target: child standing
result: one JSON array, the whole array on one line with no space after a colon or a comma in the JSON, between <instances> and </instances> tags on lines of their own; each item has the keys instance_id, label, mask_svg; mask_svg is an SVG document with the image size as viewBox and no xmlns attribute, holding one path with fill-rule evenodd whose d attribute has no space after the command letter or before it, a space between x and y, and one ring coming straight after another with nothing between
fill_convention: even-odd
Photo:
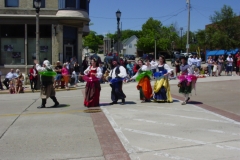
<instances>
[{"instance_id":1,"label":"child standing","mask_svg":"<svg viewBox=\"0 0 240 160\"><path fill-rule=\"evenodd\" d=\"M12 79L9 83L9 92L10 94L14 94L15 92L15 87L13 82Z\"/></svg>"},{"instance_id":2,"label":"child standing","mask_svg":"<svg viewBox=\"0 0 240 160\"><path fill-rule=\"evenodd\" d=\"M212 76L217 76L216 71L217 73L217 66L218 66L216 61L214 61L213 64L213 72Z\"/></svg>"}]
</instances>

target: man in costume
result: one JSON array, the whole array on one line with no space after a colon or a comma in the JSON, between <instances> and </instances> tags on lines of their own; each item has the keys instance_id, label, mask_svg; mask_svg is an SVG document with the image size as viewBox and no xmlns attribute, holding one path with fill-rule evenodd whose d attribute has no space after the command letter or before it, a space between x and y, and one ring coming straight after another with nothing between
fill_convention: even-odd
<instances>
[{"instance_id":1,"label":"man in costume","mask_svg":"<svg viewBox=\"0 0 240 160\"><path fill-rule=\"evenodd\" d=\"M52 107L57 107L59 104L55 96L55 90L53 85L54 81L54 77L56 76L56 72L54 72L52 66L51 66L49 61L47 60L46 59L43 63L43 67L40 66L37 60L34 60L35 65L36 63L36 68L37 70L41 76L41 91L40 95L42 99L42 104L37 108L45 108L46 102L48 97L49 97L53 100L54 104Z\"/></svg>"},{"instance_id":2,"label":"man in costume","mask_svg":"<svg viewBox=\"0 0 240 160\"><path fill-rule=\"evenodd\" d=\"M122 89L123 80L127 75L126 69L122 66L119 65L116 58L113 58L112 63L113 66L112 69L109 74L109 78L111 89L112 87L111 95L112 103L111 101L110 105L117 104L117 102L120 98L122 100L121 105L123 105L125 104L125 100L126 96L123 92Z\"/></svg>"}]
</instances>

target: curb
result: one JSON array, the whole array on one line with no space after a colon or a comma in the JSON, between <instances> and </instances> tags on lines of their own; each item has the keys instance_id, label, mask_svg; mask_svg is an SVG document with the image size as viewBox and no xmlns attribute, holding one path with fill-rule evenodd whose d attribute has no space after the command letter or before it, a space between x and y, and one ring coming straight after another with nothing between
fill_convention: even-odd
<instances>
[{"instance_id":1,"label":"curb","mask_svg":"<svg viewBox=\"0 0 240 160\"><path fill-rule=\"evenodd\" d=\"M74 88L69 88L69 90L63 89L55 89L56 92L63 91L69 91L74 90L83 89L86 87L84 86L80 86L82 87ZM40 92L40 90L36 90L33 92L29 89L26 89L25 87L24 93L19 93L21 94L28 93L32 93ZM8 90L2 90L4 91L0 91L0 94L10 94Z\"/></svg>"}]
</instances>

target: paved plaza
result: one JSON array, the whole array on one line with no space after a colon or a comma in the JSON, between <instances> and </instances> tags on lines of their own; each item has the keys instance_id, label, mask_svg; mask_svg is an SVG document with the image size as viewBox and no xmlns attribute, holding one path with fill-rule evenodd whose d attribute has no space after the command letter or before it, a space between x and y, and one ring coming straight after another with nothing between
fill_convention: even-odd
<instances>
[{"instance_id":1,"label":"paved plaza","mask_svg":"<svg viewBox=\"0 0 240 160\"><path fill-rule=\"evenodd\" d=\"M177 80L170 80L171 92L174 99L174 103L140 103L139 94L136 88L136 82L124 84L123 89L127 97L125 106L120 104L109 106L111 89L108 84L103 84L102 87L100 100L101 106L91 111L97 113L90 113L83 105L84 93L84 86L74 90L57 92L57 97L61 105L57 108L37 109L41 102L39 98L39 93L9 94L0 94L0 160L7 160L74 160L78 159L85 160L123 160L127 159L138 160L169 160L173 159L178 160L238 160L240 156L240 120L239 97L240 93L238 85L239 85L240 77L234 76L223 76L221 77L210 77L198 79L196 96L194 91L191 97L190 104L185 105L181 105L182 95L178 93ZM54 105L50 98L47 103L47 106Z\"/></svg>"}]
</instances>

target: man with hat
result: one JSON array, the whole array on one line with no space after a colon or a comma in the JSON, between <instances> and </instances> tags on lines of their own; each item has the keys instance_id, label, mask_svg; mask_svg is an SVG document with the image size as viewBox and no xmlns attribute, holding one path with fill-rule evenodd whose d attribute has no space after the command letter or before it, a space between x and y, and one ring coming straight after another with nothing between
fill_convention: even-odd
<instances>
[{"instance_id":1,"label":"man with hat","mask_svg":"<svg viewBox=\"0 0 240 160\"><path fill-rule=\"evenodd\" d=\"M112 69L109 74L110 78L110 85L112 89L111 93L111 97L112 101L110 104L110 105L117 104L117 102L120 98L122 100L121 105L123 105L125 104L125 100L126 96L123 92L122 89L123 80L127 75L126 69L124 67L119 65L116 57L115 56L112 60Z\"/></svg>"},{"instance_id":2,"label":"man with hat","mask_svg":"<svg viewBox=\"0 0 240 160\"><path fill-rule=\"evenodd\" d=\"M59 104L55 96L55 90L53 85L54 81L54 77L56 74L56 72L54 72L52 66L51 66L49 61L47 60L46 59L43 63L43 67L40 66L37 60L34 60L35 65L36 63L36 68L37 70L41 76L41 91L40 95L42 99L42 104L37 108L45 108L46 102L48 97L50 97L53 101L55 104L51 107L57 107Z\"/></svg>"}]
</instances>

